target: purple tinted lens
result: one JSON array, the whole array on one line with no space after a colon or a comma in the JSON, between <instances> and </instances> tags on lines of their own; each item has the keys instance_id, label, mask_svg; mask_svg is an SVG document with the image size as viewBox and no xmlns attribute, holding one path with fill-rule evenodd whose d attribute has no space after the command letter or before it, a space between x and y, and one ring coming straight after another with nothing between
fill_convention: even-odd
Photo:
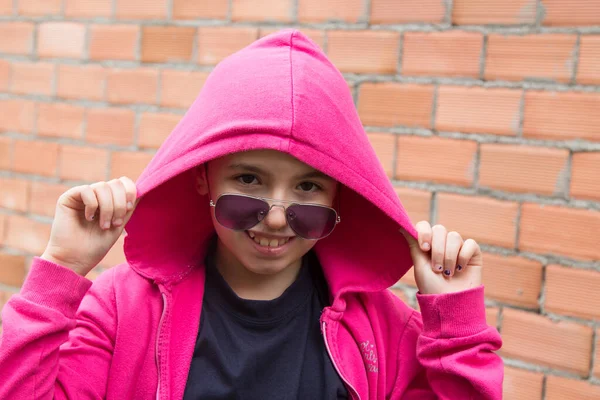
<instances>
[{"instance_id":1,"label":"purple tinted lens","mask_svg":"<svg viewBox=\"0 0 600 400\"><path fill-rule=\"evenodd\" d=\"M329 208L311 205L307 205L293 204L287 208L287 217L288 223L293 230L300 236L307 239L318 239L329 235L334 229L336 221L336 214L334 210Z\"/></svg>"},{"instance_id":2,"label":"purple tinted lens","mask_svg":"<svg viewBox=\"0 0 600 400\"><path fill-rule=\"evenodd\" d=\"M269 204L261 200L249 197L234 195L224 195L218 198L215 208L215 217L220 224L230 229L237 230L247 230L254 226L263 219L269 210Z\"/></svg>"}]
</instances>

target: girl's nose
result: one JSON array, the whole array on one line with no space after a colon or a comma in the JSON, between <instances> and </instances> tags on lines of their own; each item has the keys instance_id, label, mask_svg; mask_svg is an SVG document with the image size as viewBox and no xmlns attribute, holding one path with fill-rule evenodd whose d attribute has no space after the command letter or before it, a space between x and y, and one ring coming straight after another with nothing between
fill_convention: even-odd
<instances>
[{"instance_id":1,"label":"girl's nose","mask_svg":"<svg viewBox=\"0 0 600 400\"><path fill-rule=\"evenodd\" d=\"M274 205L271 209L266 216L263 221L270 229L275 230L280 230L286 228L287 222L285 215L285 211L284 206Z\"/></svg>"}]
</instances>

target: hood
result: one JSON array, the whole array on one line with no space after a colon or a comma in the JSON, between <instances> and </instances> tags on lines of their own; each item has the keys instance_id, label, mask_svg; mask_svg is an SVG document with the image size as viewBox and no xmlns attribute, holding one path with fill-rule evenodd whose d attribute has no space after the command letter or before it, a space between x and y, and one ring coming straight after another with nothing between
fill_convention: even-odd
<instances>
[{"instance_id":1,"label":"hood","mask_svg":"<svg viewBox=\"0 0 600 400\"><path fill-rule=\"evenodd\" d=\"M195 166L230 153L259 149L270 149L287 153L341 182L339 211L341 221L330 236L320 240L314 247L332 292L338 295L347 291L376 291L392 286L412 265L409 248L399 230L400 225L416 238L416 231L384 171L363 129L346 81L317 45L298 30L284 30L262 38L220 62L210 74L197 98L152 159L136 183L140 201L126 228L125 255L130 266L143 276L164 283L175 283L188 273L205 255L210 238L214 235L208 197L199 195L195 189Z\"/></svg>"}]
</instances>

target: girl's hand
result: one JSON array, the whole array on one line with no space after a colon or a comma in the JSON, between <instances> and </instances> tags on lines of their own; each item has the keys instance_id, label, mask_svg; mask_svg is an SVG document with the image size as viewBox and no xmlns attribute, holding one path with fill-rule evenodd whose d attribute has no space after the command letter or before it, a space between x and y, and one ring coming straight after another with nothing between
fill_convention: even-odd
<instances>
[{"instance_id":1,"label":"girl's hand","mask_svg":"<svg viewBox=\"0 0 600 400\"><path fill-rule=\"evenodd\" d=\"M42 258L71 269L83 277L101 261L120 236L136 205L136 186L130 178L123 177L106 182L98 182L94 184L74 187L62 194L58 200L51 230L50 239Z\"/></svg>"},{"instance_id":2,"label":"girl's hand","mask_svg":"<svg viewBox=\"0 0 600 400\"><path fill-rule=\"evenodd\" d=\"M481 250L477 242L472 239L463 240L460 234L453 231L448 233L445 227L439 224L432 227L427 221L421 221L415 225L418 233L418 242L403 229L400 230L409 245L414 265L414 274L416 283L420 293L425 294L439 294L457 292L480 286L482 281L482 274L483 262Z\"/></svg>"}]
</instances>

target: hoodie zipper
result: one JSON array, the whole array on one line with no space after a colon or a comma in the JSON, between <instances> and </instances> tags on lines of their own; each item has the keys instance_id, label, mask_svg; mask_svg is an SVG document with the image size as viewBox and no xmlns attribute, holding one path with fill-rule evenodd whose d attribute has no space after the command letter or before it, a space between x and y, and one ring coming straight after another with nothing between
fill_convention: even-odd
<instances>
[{"instance_id":1,"label":"hoodie zipper","mask_svg":"<svg viewBox=\"0 0 600 400\"><path fill-rule=\"evenodd\" d=\"M160 384L161 376L160 367L159 346L159 342L162 325L164 317L166 313L167 307L167 302L166 295L161 292L163 303L163 308L159 322L158 329L156 337L156 344L155 350L158 382L156 394L156 399L159 400L160 396Z\"/></svg>"},{"instance_id":2,"label":"hoodie zipper","mask_svg":"<svg viewBox=\"0 0 600 400\"><path fill-rule=\"evenodd\" d=\"M354 399L360 400L360 396L357 391L343 375L338 367L330 349L326 333L326 323L324 320L322 323L322 333L324 338L325 346L334 367L340 377L350 390L351 397L356 398Z\"/></svg>"}]
</instances>

